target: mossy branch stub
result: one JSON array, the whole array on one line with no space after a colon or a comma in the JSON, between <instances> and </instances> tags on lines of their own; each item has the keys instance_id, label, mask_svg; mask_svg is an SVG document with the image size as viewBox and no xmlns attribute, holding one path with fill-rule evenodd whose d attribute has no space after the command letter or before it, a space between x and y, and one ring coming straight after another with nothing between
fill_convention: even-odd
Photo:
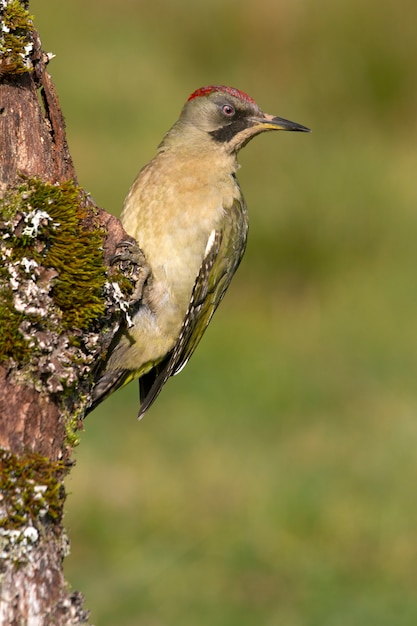
<instances>
[{"instance_id":1,"label":"mossy branch stub","mask_svg":"<svg viewBox=\"0 0 417 626\"><path fill-rule=\"evenodd\" d=\"M32 178L24 181L17 189L10 190L0 202L0 361L11 359L18 368L28 365L36 366L49 391L59 391L75 382L74 372L70 373L74 365L79 365L77 376L94 358L94 346L99 344L99 330L103 324L105 305L104 295L107 276L103 258L103 229L86 229L83 223L86 213L82 191L71 181L55 185Z\"/></svg>"}]
</instances>

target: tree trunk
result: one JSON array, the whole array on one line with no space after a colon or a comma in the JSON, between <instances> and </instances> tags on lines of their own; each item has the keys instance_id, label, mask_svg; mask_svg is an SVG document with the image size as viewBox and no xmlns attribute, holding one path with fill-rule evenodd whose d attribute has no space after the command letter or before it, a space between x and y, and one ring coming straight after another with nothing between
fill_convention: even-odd
<instances>
[{"instance_id":1,"label":"tree trunk","mask_svg":"<svg viewBox=\"0 0 417 626\"><path fill-rule=\"evenodd\" d=\"M27 12L27 1L0 0L0 389L0 625L71 625L87 623L88 615L83 608L81 594L69 590L62 571L63 558L68 551L68 542L62 524L65 493L63 482L72 465L71 454L93 383L111 340L123 322L120 305L126 305L135 280L135 271L127 278L108 264L119 242L129 239L117 219L97 208L92 199L79 189L65 134L65 125L53 84L46 68L49 58L42 52L40 41ZM118 279L124 295L116 288Z\"/></svg>"}]
</instances>

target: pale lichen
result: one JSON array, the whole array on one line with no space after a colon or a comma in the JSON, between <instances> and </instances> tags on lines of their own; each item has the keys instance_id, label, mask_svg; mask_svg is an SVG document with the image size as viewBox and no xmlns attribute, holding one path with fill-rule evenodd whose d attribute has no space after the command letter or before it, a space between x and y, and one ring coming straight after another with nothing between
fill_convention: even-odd
<instances>
[{"instance_id":1,"label":"pale lichen","mask_svg":"<svg viewBox=\"0 0 417 626\"><path fill-rule=\"evenodd\" d=\"M118 310L124 298L113 298L115 290L108 287L109 281L103 259L103 232L101 228L87 229L84 225L86 210L83 205L84 195L71 180L56 186L33 178L25 181L16 190L10 190L0 202L0 361L7 361L9 369L18 380L34 385L37 390L61 395L63 408L68 407L70 415L86 400L91 383L93 364L102 350L103 336L111 337L118 329ZM66 400L71 397L70 405Z\"/></svg>"},{"instance_id":2,"label":"pale lichen","mask_svg":"<svg viewBox=\"0 0 417 626\"><path fill-rule=\"evenodd\" d=\"M30 557L30 553L34 548L39 538L39 532L33 525L27 525L17 530L15 529L10 530L0 527L0 560L10 560L15 564L27 561Z\"/></svg>"},{"instance_id":3,"label":"pale lichen","mask_svg":"<svg viewBox=\"0 0 417 626\"><path fill-rule=\"evenodd\" d=\"M131 315L131 305L130 301L122 291L119 284L114 281L110 282L106 282L105 287L110 299L114 301L124 315L126 323L128 327L133 327L133 319Z\"/></svg>"},{"instance_id":4,"label":"pale lichen","mask_svg":"<svg viewBox=\"0 0 417 626\"><path fill-rule=\"evenodd\" d=\"M48 519L56 521L61 519L63 503L65 499L65 493L62 486L62 481L68 468L62 461L53 461L35 453L19 456L13 454L9 451L0 449L0 527L2 536L15 543L18 541L35 542L39 531L39 522L47 523Z\"/></svg>"},{"instance_id":5,"label":"pale lichen","mask_svg":"<svg viewBox=\"0 0 417 626\"><path fill-rule=\"evenodd\" d=\"M45 210L34 209L24 216L25 226L22 231L22 236L34 237L38 236L39 230L42 226L46 226L49 221L53 221L51 217ZM55 223L54 226L59 226L59 223Z\"/></svg>"}]
</instances>

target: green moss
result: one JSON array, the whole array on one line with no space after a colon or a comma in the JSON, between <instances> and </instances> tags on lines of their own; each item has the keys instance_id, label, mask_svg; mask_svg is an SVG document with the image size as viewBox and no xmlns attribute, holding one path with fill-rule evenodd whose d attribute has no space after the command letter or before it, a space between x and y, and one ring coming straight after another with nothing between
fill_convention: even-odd
<instances>
[{"instance_id":1,"label":"green moss","mask_svg":"<svg viewBox=\"0 0 417 626\"><path fill-rule=\"evenodd\" d=\"M34 453L22 456L17 456L5 450L0 449L0 490L3 495L2 506L5 516L0 518L0 528L11 530L30 524L35 525L39 520L56 522L61 520L65 495L63 481L68 469L62 461L53 461Z\"/></svg>"},{"instance_id":2,"label":"green moss","mask_svg":"<svg viewBox=\"0 0 417 626\"><path fill-rule=\"evenodd\" d=\"M0 361L5 360L10 354L18 362L23 362L28 354L28 347L27 342L22 335L19 330L20 325L24 318L23 314L17 312L14 308L12 294L11 290L4 286L7 273L2 266L0 269Z\"/></svg>"},{"instance_id":3,"label":"green moss","mask_svg":"<svg viewBox=\"0 0 417 626\"><path fill-rule=\"evenodd\" d=\"M53 224L59 224L57 228L47 231L48 244L45 256L38 261L46 268L53 268L59 273L52 294L56 304L63 313L62 324L67 328L87 329L90 323L104 313L104 304L101 296L106 276L102 253L102 231L88 231L83 227L82 219L86 217L86 212L81 203L82 199L81 190L70 180L58 186L47 184L32 178L30 183L31 191L27 202L36 209L46 211L50 216Z\"/></svg>"},{"instance_id":4,"label":"green moss","mask_svg":"<svg viewBox=\"0 0 417 626\"><path fill-rule=\"evenodd\" d=\"M68 416L65 422L65 441L68 446L72 448L78 446L80 440L77 434L78 431L83 429L82 422L79 416L75 413Z\"/></svg>"},{"instance_id":5,"label":"green moss","mask_svg":"<svg viewBox=\"0 0 417 626\"><path fill-rule=\"evenodd\" d=\"M32 354L33 345L29 348L20 330L23 321L29 318L32 325L59 332L68 331L70 345L79 345L80 331L87 331L94 322L104 314L103 290L106 279L106 269L103 263L101 229L87 231L82 222L87 213L82 204L83 197L79 188L70 180L56 186L31 177L17 189L9 193L0 203L0 233L2 237L2 262L0 270L0 361L12 357L17 363L21 363ZM24 286L31 277L36 288L37 306L16 307L16 293L24 292ZM55 310L46 312L42 309L47 291ZM21 283L22 288L13 290L13 280ZM32 273L30 263L36 267Z\"/></svg>"},{"instance_id":6,"label":"green moss","mask_svg":"<svg viewBox=\"0 0 417 626\"><path fill-rule=\"evenodd\" d=\"M135 281L132 277L128 276L115 266L112 271L112 280L117 283L123 296L124 296L128 301L134 291Z\"/></svg>"},{"instance_id":7,"label":"green moss","mask_svg":"<svg viewBox=\"0 0 417 626\"><path fill-rule=\"evenodd\" d=\"M0 4L0 67L1 73L8 73L19 74L31 71L32 67L28 59L28 56L32 50L31 35L33 31L33 19L26 9L26 3L18 0L3 0Z\"/></svg>"}]
</instances>

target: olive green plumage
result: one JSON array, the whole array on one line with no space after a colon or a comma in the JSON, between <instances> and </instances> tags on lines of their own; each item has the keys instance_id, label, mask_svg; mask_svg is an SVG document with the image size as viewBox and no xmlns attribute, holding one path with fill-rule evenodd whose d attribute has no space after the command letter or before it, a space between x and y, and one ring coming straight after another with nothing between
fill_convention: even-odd
<instances>
[{"instance_id":1,"label":"olive green plumage","mask_svg":"<svg viewBox=\"0 0 417 626\"><path fill-rule=\"evenodd\" d=\"M124 329L109 357L105 373L94 389L92 408L111 392L139 376L142 402L139 414L140 418L156 397L169 376L175 374L185 365L195 349L226 290L245 250L248 226L247 208L235 175L238 168L237 152L255 135L268 130L309 130L304 127L285 120L264 114L250 97L235 89L224 87L206 87L193 93L185 105L177 122L165 136L154 158L140 171L125 200L121 220L126 231L135 238L143 251L152 273L151 283L146 297L135 314L132 327Z\"/></svg>"}]
</instances>

